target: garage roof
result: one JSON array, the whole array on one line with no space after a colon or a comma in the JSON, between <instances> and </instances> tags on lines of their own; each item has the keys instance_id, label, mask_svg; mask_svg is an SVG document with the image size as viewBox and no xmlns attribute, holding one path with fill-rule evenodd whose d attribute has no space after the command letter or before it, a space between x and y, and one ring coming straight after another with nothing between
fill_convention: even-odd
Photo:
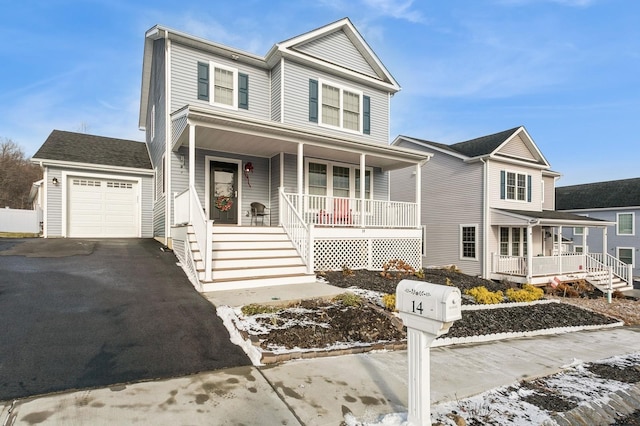
<instances>
[{"instance_id":1,"label":"garage roof","mask_svg":"<svg viewBox=\"0 0 640 426\"><path fill-rule=\"evenodd\" d=\"M32 158L32 160L50 160L66 162L95 164L120 167L143 169L152 169L148 151L145 143L136 141L63 131L54 130Z\"/></svg>"}]
</instances>

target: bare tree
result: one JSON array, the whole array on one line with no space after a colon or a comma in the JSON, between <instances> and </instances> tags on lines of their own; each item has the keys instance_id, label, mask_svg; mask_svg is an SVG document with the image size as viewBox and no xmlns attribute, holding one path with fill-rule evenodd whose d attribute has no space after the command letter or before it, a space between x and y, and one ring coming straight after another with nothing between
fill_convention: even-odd
<instances>
[{"instance_id":1,"label":"bare tree","mask_svg":"<svg viewBox=\"0 0 640 426\"><path fill-rule=\"evenodd\" d=\"M19 145L10 139L4 138L0 138L0 208L8 207L18 209L28 209L31 207L28 199L32 183L42 178L42 172L39 166L30 162L25 156Z\"/></svg>"}]
</instances>

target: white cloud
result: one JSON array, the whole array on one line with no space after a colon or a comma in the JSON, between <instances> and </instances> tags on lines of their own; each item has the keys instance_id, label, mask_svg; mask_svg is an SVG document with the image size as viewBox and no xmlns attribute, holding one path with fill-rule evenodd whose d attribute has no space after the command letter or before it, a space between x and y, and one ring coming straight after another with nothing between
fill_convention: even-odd
<instances>
[{"instance_id":1,"label":"white cloud","mask_svg":"<svg viewBox=\"0 0 640 426\"><path fill-rule=\"evenodd\" d=\"M410 22L418 23L423 21L423 15L418 11L412 9L413 0L362 0L364 4L371 8L374 11L382 15L389 16L398 19L406 20Z\"/></svg>"},{"instance_id":2,"label":"white cloud","mask_svg":"<svg viewBox=\"0 0 640 426\"><path fill-rule=\"evenodd\" d=\"M597 0L542 0L550 3L554 3L570 7L588 7L596 3ZM512 5L519 6L517 5L539 4L541 0L498 0L498 3L508 5Z\"/></svg>"}]
</instances>

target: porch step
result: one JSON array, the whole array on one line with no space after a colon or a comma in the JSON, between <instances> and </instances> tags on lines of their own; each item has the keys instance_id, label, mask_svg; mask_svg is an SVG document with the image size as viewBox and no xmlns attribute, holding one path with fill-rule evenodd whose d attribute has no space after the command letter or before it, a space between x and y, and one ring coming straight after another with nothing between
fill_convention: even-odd
<instances>
[{"instance_id":1,"label":"porch step","mask_svg":"<svg viewBox=\"0 0 640 426\"><path fill-rule=\"evenodd\" d=\"M316 282L315 274L308 274L305 264L292 243L282 228L278 227L247 226L243 227L233 226L214 226L213 232L212 257L212 281L205 281L205 271L203 257L197 248L195 234L190 230L189 241L191 245L197 273L204 292L289 284L304 284Z\"/></svg>"},{"instance_id":2,"label":"porch step","mask_svg":"<svg viewBox=\"0 0 640 426\"><path fill-rule=\"evenodd\" d=\"M607 271L600 271L594 272L588 274L585 279L596 288L604 293L608 292L609 286L609 276ZM612 290L624 291L633 289L633 285L631 285L623 281L615 275L612 279Z\"/></svg>"}]
</instances>

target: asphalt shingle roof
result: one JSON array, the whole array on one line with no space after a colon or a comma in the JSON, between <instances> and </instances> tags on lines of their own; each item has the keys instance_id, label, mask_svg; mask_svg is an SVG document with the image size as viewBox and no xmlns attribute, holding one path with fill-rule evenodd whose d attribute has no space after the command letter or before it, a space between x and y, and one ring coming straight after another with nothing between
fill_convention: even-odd
<instances>
[{"instance_id":1,"label":"asphalt shingle roof","mask_svg":"<svg viewBox=\"0 0 640 426\"><path fill-rule=\"evenodd\" d=\"M627 179L576 185L561 187L556 187L556 210L592 209L599 208L607 208L640 206L640 178Z\"/></svg>"},{"instance_id":2,"label":"asphalt shingle roof","mask_svg":"<svg viewBox=\"0 0 640 426\"><path fill-rule=\"evenodd\" d=\"M520 126L514 128L493 134L449 145L445 144L416 138L410 138L412 139L432 145L451 152L464 155L471 158L481 156L488 155L492 153L503 143L517 131L522 127Z\"/></svg>"},{"instance_id":3,"label":"asphalt shingle roof","mask_svg":"<svg viewBox=\"0 0 640 426\"><path fill-rule=\"evenodd\" d=\"M526 217L553 220L574 221L597 222L601 221L600 219L564 212L547 210L543 211L525 211L521 210L499 209L502 211L511 213Z\"/></svg>"},{"instance_id":4,"label":"asphalt shingle roof","mask_svg":"<svg viewBox=\"0 0 640 426\"><path fill-rule=\"evenodd\" d=\"M458 152L469 157L476 157L490 154L494 151L521 127L514 128L490 135L484 136L466 141L457 143L449 146L451 150Z\"/></svg>"},{"instance_id":5,"label":"asphalt shingle roof","mask_svg":"<svg viewBox=\"0 0 640 426\"><path fill-rule=\"evenodd\" d=\"M57 130L53 130L47 139L33 157L33 159L52 160L113 166L143 169L152 169L146 143L129 140L112 138Z\"/></svg>"}]
</instances>

